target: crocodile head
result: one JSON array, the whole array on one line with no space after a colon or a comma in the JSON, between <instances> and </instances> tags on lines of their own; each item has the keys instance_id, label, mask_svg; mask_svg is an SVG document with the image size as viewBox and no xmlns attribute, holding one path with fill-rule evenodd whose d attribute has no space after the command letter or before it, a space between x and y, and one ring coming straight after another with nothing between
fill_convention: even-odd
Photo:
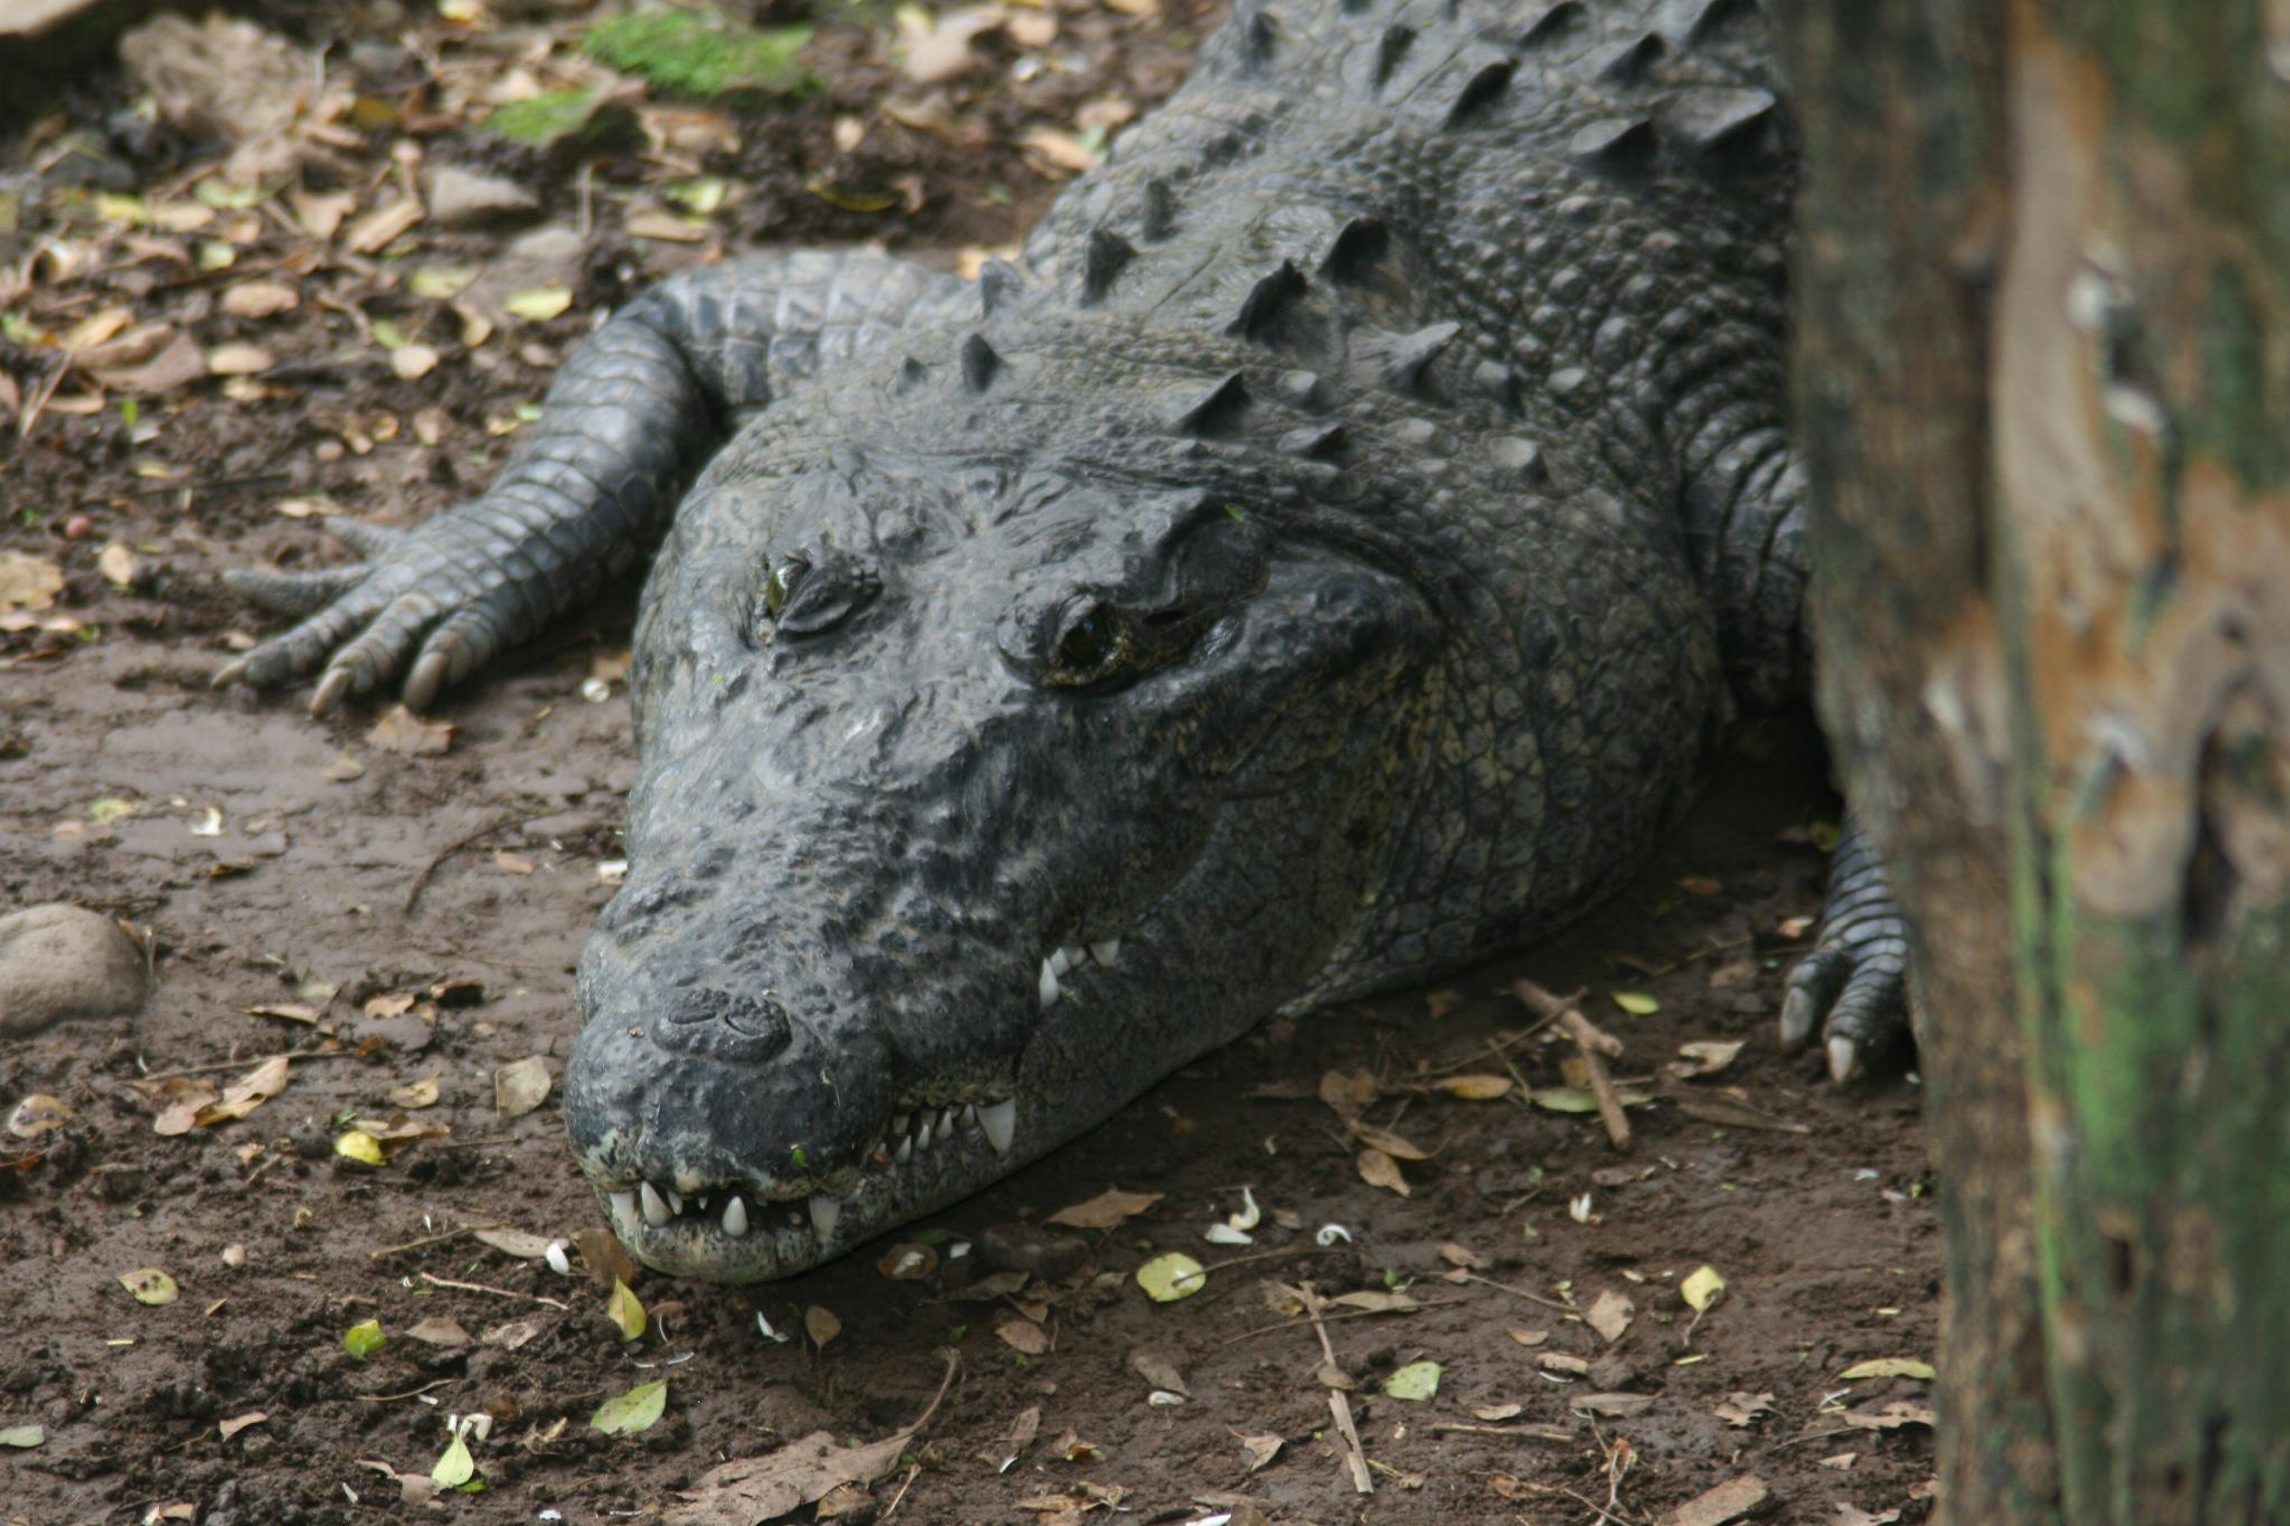
<instances>
[{"instance_id":1,"label":"crocodile head","mask_svg":"<svg viewBox=\"0 0 2290 1526\"><path fill-rule=\"evenodd\" d=\"M619 1235L641 1261L672 1273L741 1282L797 1272L982 1187L1099 1122L1154 1081L1312 990L1372 902L1420 756L1427 669L1442 620L1420 577L1314 504L1327 476L1317 463L1235 445L1206 451L1163 439L1039 441L988 457L966 438L859 432L819 408L769 418L696 488L648 588L635 680L641 765L631 807L628 878L584 951L578 986L586 1020L567 1077L568 1131Z\"/></svg>"}]
</instances>

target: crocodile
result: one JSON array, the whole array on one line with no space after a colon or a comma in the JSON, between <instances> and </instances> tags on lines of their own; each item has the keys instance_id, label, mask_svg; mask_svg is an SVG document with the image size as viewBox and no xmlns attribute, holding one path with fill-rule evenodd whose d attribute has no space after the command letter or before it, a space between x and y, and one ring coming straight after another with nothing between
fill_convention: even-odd
<instances>
[{"instance_id":1,"label":"crocodile","mask_svg":"<svg viewBox=\"0 0 2290 1526\"><path fill-rule=\"evenodd\" d=\"M1785 429L1785 350L1793 133L1757 0L1240 0L1183 87L1060 194L1017 254L968 280L874 251L798 250L691 269L639 294L569 356L519 454L481 496L400 533L335 521L363 561L314 571L231 573L244 595L303 618L217 675L265 686L316 672L315 711L396 683L416 709L648 560L630 679L640 770L629 802L628 873L582 951L564 1123L614 1229L639 1260L670 1273L744 1282L797 1272L978 1189L1100 1122L1156 1080L1268 1017L1431 978L1546 934L1618 884L1676 823L1729 722L1806 686L1804 484ZM1836 857L1827 924L1786 994L1784 1040L1820 1039L1840 1080L1904 1034L1901 930L1876 861L1852 834Z\"/></svg>"}]
</instances>

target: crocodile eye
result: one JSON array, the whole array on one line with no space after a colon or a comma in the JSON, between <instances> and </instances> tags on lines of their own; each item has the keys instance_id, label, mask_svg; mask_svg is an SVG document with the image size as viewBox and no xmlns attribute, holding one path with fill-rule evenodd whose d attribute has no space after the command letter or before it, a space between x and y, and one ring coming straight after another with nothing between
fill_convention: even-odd
<instances>
[{"instance_id":1,"label":"crocodile eye","mask_svg":"<svg viewBox=\"0 0 2290 1526\"><path fill-rule=\"evenodd\" d=\"M764 589L764 603L767 614L774 618L781 614L803 577L809 570L807 563L799 559L790 559L774 566L767 576Z\"/></svg>"},{"instance_id":2,"label":"crocodile eye","mask_svg":"<svg viewBox=\"0 0 2290 1526\"><path fill-rule=\"evenodd\" d=\"M1110 612L1102 605L1095 605L1067 627L1058 642L1056 656L1059 667L1075 677L1094 675L1114 653L1118 644L1116 627Z\"/></svg>"}]
</instances>

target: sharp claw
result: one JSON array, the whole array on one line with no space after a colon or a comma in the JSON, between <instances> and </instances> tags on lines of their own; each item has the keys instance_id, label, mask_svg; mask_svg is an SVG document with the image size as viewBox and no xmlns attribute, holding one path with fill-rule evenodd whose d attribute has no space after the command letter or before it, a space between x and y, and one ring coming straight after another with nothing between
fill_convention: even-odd
<instances>
[{"instance_id":1,"label":"sharp claw","mask_svg":"<svg viewBox=\"0 0 2290 1526\"><path fill-rule=\"evenodd\" d=\"M425 711L435 700L447 679L449 660L444 652L429 652L421 656L414 665L404 685L402 696L405 706L414 711Z\"/></svg>"},{"instance_id":2,"label":"sharp claw","mask_svg":"<svg viewBox=\"0 0 2290 1526\"><path fill-rule=\"evenodd\" d=\"M1859 1064L1859 1048L1851 1038L1836 1036L1829 1039L1826 1046L1829 1071L1834 1082L1841 1085L1853 1080L1857 1075Z\"/></svg>"},{"instance_id":3,"label":"sharp claw","mask_svg":"<svg viewBox=\"0 0 2290 1526\"><path fill-rule=\"evenodd\" d=\"M247 661L244 657L231 660L213 674L210 680L210 687L217 689L223 688L241 680L247 669Z\"/></svg>"},{"instance_id":4,"label":"sharp claw","mask_svg":"<svg viewBox=\"0 0 2290 1526\"><path fill-rule=\"evenodd\" d=\"M324 716L333 710L345 693L351 689L354 681L353 671L346 667L334 667L327 671L313 695L309 705L310 713L316 717Z\"/></svg>"},{"instance_id":5,"label":"sharp claw","mask_svg":"<svg viewBox=\"0 0 2290 1526\"><path fill-rule=\"evenodd\" d=\"M1779 1020L1780 1042L1785 1052L1793 1052L1803 1047L1811 1037L1818 1014L1810 994L1802 989L1793 987L1786 992Z\"/></svg>"}]
</instances>

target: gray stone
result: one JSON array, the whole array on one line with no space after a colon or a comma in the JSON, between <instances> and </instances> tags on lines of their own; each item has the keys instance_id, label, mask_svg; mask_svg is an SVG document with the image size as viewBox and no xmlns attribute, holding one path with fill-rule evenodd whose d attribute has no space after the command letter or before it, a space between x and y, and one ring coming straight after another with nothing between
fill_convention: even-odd
<instances>
[{"instance_id":1,"label":"gray stone","mask_svg":"<svg viewBox=\"0 0 2290 1526\"><path fill-rule=\"evenodd\" d=\"M72 1018L125 1015L139 1010L148 995L149 977L145 953L112 918L77 906L55 903L32 907L0 917L0 1037L23 1036Z\"/></svg>"},{"instance_id":2,"label":"gray stone","mask_svg":"<svg viewBox=\"0 0 2290 1526\"><path fill-rule=\"evenodd\" d=\"M429 176L427 206L431 222L450 228L474 227L527 217L539 212L539 201L528 189L512 181L448 166L437 169Z\"/></svg>"}]
</instances>

